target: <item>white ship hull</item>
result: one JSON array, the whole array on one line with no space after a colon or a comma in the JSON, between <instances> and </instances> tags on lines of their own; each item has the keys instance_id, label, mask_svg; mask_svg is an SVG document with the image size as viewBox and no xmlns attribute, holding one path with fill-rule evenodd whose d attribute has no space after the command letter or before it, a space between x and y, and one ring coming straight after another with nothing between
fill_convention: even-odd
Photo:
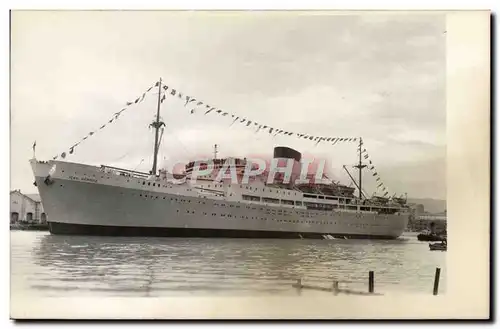
<instances>
[{"instance_id":1,"label":"white ship hull","mask_svg":"<svg viewBox=\"0 0 500 329\"><path fill-rule=\"evenodd\" d=\"M403 213L383 214L336 210L328 211L299 209L277 205L265 205L242 201L234 201L230 198L204 197L189 184L180 185L161 183L155 183L154 187L144 179L122 176L102 171L99 167L56 161L42 162L31 160L36 183L48 218L50 232L54 234L126 235L131 236L237 237L254 238L322 238L327 234L333 237L394 239L402 234L407 225L408 215Z\"/></svg>"}]
</instances>

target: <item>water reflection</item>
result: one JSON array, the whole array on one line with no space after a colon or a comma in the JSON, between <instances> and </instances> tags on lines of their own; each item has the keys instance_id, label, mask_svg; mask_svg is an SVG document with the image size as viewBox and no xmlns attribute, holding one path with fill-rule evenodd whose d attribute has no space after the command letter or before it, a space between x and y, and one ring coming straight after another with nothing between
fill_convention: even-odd
<instances>
[{"instance_id":1,"label":"water reflection","mask_svg":"<svg viewBox=\"0 0 500 329\"><path fill-rule=\"evenodd\" d=\"M386 241L368 240L275 240L219 239L87 237L43 235L37 237L37 241L30 246L33 263L30 288L57 294L89 292L113 295L156 296L178 294L250 294L270 293L295 294L290 284L300 277L309 282L329 285L334 278L343 281L351 281L348 286L364 289L368 270L375 270L378 288L399 289L418 291L422 289L422 279L429 281L424 283L426 287L431 284L435 264L444 262L444 254L429 253L427 245L410 238ZM23 254L22 248L12 253Z\"/></svg>"}]
</instances>

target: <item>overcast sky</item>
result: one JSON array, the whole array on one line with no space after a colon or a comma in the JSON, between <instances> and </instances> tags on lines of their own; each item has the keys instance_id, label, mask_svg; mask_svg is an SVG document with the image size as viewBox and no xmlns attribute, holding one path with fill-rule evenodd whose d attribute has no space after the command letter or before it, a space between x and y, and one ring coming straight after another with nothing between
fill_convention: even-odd
<instances>
[{"instance_id":1,"label":"overcast sky","mask_svg":"<svg viewBox=\"0 0 500 329\"><path fill-rule=\"evenodd\" d=\"M12 17L11 57L11 188L28 193L36 192L28 160L32 157L32 143L37 140L36 157L45 161L65 151L91 131L99 130L79 146L67 161L112 165L146 171L150 170L152 161L153 133L148 127L155 114L157 93L150 93L143 103L132 106L115 122L100 131L99 127L161 77L167 85L223 110L259 123L288 131L334 137L362 136L369 154L391 194L407 192L409 197L446 198L446 171L445 15L437 13L404 15L398 14L376 14L336 15L323 13L277 12L45 12L13 12ZM352 143L332 145L303 140L289 136L273 136L247 128L242 124L231 125L232 119L198 111L193 115L179 99L168 98L162 107L162 117L167 125L160 153L160 164L165 165L208 157L212 152L213 144L219 144L220 156L238 156L261 155L270 157L274 146L290 146L310 157L327 158L332 178L350 184L341 166L356 162L356 145ZM364 190L375 192L375 181L367 171Z\"/></svg>"}]
</instances>

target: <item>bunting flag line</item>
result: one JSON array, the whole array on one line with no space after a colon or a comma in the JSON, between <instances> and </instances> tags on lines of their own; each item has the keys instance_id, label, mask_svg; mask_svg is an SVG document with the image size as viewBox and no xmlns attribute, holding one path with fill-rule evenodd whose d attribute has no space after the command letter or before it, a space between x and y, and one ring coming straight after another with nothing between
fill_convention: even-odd
<instances>
[{"instance_id":1,"label":"bunting flag line","mask_svg":"<svg viewBox=\"0 0 500 329\"><path fill-rule=\"evenodd\" d=\"M383 182L381 180L380 176L376 170L375 166L372 161L373 160L369 159L369 155L365 147L361 152L361 153L365 153L364 158L367 159L370 165L366 167L371 171L373 177L376 177L376 182L378 183L377 188L377 189L383 191L381 192L386 192L382 195L386 196L389 192L387 188ZM358 147L358 151L360 150ZM362 139L361 142L362 144Z\"/></svg>"},{"instance_id":2,"label":"bunting flag line","mask_svg":"<svg viewBox=\"0 0 500 329\"><path fill-rule=\"evenodd\" d=\"M255 133L259 132L262 130L273 136L281 135L294 136L301 139L309 140L315 142L315 146L322 142L326 142L335 145L339 143L349 142L350 143L359 141L358 151L364 154L364 159L368 160L369 164L368 169L372 171L372 176L376 178L377 182L380 182L377 187L385 192L384 196L388 194L388 190L381 180L371 159L370 160L366 148L361 147L364 145L362 137L340 137L316 136L308 134L296 133L289 131L258 123L252 120L238 116L234 114L212 106L194 97L188 95L178 90L164 84L162 87L164 91L159 103L163 103L168 95L174 96L175 99L180 99L184 101L184 107L191 104L189 108L191 114L197 113L196 109L205 108L204 115L211 113L215 113L223 117L230 115L233 119L230 125L230 127L236 123L240 123L246 127L256 128ZM126 106L118 112L114 113L112 118L105 124L101 126L98 130L102 130L109 124L118 119L120 115L132 105L140 103L145 99L147 94L155 87L159 87L159 82L155 82L153 86L148 87L144 93L131 102L126 102ZM89 134L69 149L69 154L73 154L76 147L90 136L94 135L95 131L91 131ZM60 156L64 159L68 153L64 152ZM58 159L57 155L52 159Z\"/></svg>"},{"instance_id":3,"label":"bunting flag line","mask_svg":"<svg viewBox=\"0 0 500 329\"><path fill-rule=\"evenodd\" d=\"M127 105L119 111L114 113L111 119L107 123L100 126L96 131L92 131L90 132L78 142L69 148L68 154L73 154L77 146L81 143L89 138L89 137L94 135L97 131L97 130L101 130L105 128L109 124L118 119L120 115L132 105L140 103L145 99L146 95L152 90L153 84L143 93L132 102L129 101L125 103ZM64 159L66 158L67 154L66 152L62 152L60 155L61 158ZM158 86L160 82L155 82L154 86ZM57 155L52 158L55 160L60 156Z\"/></svg>"},{"instance_id":4,"label":"bunting flag line","mask_svg":"<svg viewBox=\"0 0 500 329\"><path fill-rule=\"evenodd\" d=\"M271 127L263 124L261 129L257 129L256 132L265 129L269 128L268 133L274 137L280 134L291 136L295 135L299 138L304 138L315 142L317 146L320 142L328 142L334 145L340 142L357 142L359 137L324 137L301 134L285 131L281 129ZM236 117L236 115L216 107L213 107L203 102L176 89L170 88L170 96L177 96L176 99L183 99L185 107L192 103L194 107L189 110L191 114L197 113L197 108L204 105L205 108L204 115L211 113L217 114L223 117L230 115L232 119ZM239 123L244 124L245 127L250 127L253 122L256 127L260 124L246 118L237 117L241 119ZM229 126L231 126L238 122L237 120L233 120ZM165 85L162 87L166 90L169 88ZM197 101L197 104L193 103Z\"/></svg>"},{"instance_id":5,"label":"bunting flag line","mask_svg":"<svg viewBox=\"0 0 500 329\"><path fill-rule=\"evenodd\" d=\"M236 117L233 121L230 126L232 126L239 118L240 117Z\"/></svg>"}]
</instances>

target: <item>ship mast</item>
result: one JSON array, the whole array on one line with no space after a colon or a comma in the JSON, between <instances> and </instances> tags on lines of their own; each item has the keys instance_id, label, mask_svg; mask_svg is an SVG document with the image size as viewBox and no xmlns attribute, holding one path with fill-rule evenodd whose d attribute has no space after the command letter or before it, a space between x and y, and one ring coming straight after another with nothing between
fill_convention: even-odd
<instances>
[{"instance_id":1,"label":"ship mast","mask_svg":"<svg viewBox=\"0 0 500 329\"><path fill-rule=\"evenodd\" d=\"M214 146L214 159L215 161L217 159L217 155L218 151L217 149L218 145L216 143Z\"/></svg>"},{"instance_id":2,"label":"ship mast","mask_svg":"<svg viewBox=\"0 0 500 329\"><path fill-rule=\"evenodd\" d=\"M158 141L159 137L159 130L165 123L161 121L160 120L160 115L161 95L161 91L162 85L161 77L158 83L158 100L157 109L156 120L152 123L149 125L155 129L155 139L153 161L153 165L151 173L152 175L156 175L157 169L157 160L159 145Z\"/></svg>"},{"instance_id":3,"label":"ship mast","mask_svg":"<svg viewBox=\"0 0 500 329\"><path fill-rule=\"evenodd\" d=\"M359 199L362 199L363 194L362 191L362 169L366 167L367 166L362 163L362 146L363 144L362 139L360 136L359 149L358 147L359 155L359 163L353 168L357 168L359 172L359 187L358 185L359 193Z\"/></svg>"}]
</instances>

